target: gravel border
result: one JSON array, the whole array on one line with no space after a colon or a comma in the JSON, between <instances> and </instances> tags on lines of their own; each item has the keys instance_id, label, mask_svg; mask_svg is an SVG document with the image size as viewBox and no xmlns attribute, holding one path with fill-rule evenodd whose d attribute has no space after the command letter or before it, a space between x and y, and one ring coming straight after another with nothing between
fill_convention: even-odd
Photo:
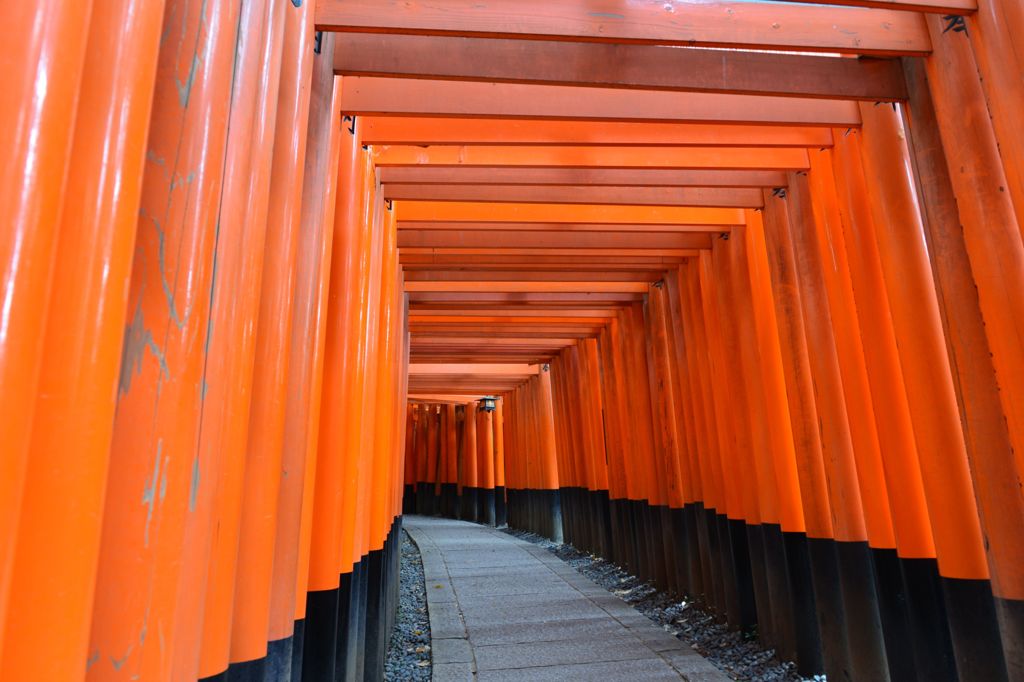
<instances>
[{"instance_id":1,"label":"gravel border","mask_svg":"<svg viewBox=\"0 0 1024 682\"><path fill-rule=\"evenodd\" d=\"M781 662L775 658L773 649L766 649L761 646L754 633L742 633L729 630L695 602L677 601L604 559L580 551L568 544L557 544L539 535L506 527L503 532L543 547L598 584L621 598L674 636L686 642L732 679L753 682L824 682L825 675L808 678L800 677L793 662Z\"/></svg>"},{"instance_id":2,"label":"gravel border","mask_svg":"<svg viewBox=\"0 0 1024 682\"><path fill-rule=\"evenodd\" d=\"M385 667L385 680L391 682L421 681L428 682L432 679L431 635L427 607L424 574L420 551L403 528L400 555L400 592L398 612L388 649Z\"/></svg>"}]
</instances>

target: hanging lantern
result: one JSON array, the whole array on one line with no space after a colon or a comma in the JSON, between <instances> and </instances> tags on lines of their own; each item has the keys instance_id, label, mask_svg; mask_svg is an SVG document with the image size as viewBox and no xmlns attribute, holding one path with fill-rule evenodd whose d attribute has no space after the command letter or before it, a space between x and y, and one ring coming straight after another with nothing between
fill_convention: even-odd
<instances>
[{"instance_id":1,"label":"hanging lantern","mask_svg":"<svg viewBox=\"0 0 1024 682\"><path fill-rule=\"evenodd\" d=\"M495 411L496 407L496 398L493 396L486 396L481 399L480 404L482 410L486 412L491 412Z\"/></svg>"}]
</instances>

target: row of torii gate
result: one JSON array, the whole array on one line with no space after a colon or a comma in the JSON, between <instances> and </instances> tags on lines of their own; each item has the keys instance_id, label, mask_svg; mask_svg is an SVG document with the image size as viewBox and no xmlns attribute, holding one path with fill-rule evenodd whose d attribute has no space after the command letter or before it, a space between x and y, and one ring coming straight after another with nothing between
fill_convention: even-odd
<instances>
[{"instance_id":1,"label":"row of torii gate","mask_svg":"<svg viewBox=\"0 0 1024 682\"><path fill-rule=\"evenodd\" d=\"M664 589L699 600L734 628L751 628L804 672L858 680L1024 680L1024 109L1024 6L1017 0L829 0L822 2L651 0L37 0L0 9L0 63L9 82L0 101L0 500L0 679L377 680L395 610L397 543L404 484L468 487L507 503L510 524L557 536L622 563ZM491 478L426 477L408 432L409 399L451 416L433 426L435 459L466 435L466 417L484 395L500 397L503 430L478 452Z\"/></svg>"}]
</instances>

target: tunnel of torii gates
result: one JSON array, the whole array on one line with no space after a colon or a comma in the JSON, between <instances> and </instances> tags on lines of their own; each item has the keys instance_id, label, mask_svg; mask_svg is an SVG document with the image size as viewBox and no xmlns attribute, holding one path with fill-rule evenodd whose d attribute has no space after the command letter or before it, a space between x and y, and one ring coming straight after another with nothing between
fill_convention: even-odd
<instances>
[{"instance_id":1,"label":"tunnel of torii gates","mask_svg":"<svg viewBox=\"0 0 1024 682\"><path fill-rule=\"evenodd\" d=\"M826 672L830 680L1024 680L1024 5L1018 0L820 0L816 3L707 0L32 0L0 8L0 174L0 680L378 680L397 603L397 540L403 511L443 514L526 529L601 555L757 638L808 674Z\"/></svg>"}]
</instances>

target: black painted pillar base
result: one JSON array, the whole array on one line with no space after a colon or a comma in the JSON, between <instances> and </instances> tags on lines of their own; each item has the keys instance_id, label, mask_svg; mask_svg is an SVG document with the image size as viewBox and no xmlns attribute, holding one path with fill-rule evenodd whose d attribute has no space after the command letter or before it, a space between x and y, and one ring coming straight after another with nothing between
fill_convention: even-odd
<instances>
[{"instance_id":1,"label":"black painted pillar base","mask_svg":"<svg viewBox=\"0 0 1024 682\"><path fill-rule=\"evenodd\" d=\"M459 504L459 498L456 483L441 483L440 515L449 518L455 518L458 516Z\"/></svg>"},{"instance_id":2,"label":"black painted pillar base","mask_svg":"<svg viewBox=\"0 0 1024 682\"><path fill-rule=\"evenodd\" d=\"M995 608L1002 636L1004 655L1010 679L1014 682L1024 679L1024 600L997 598L995 600Z\"/></svg>"},{"instance_id":3,"label":"black painted pillar base","mask_svg":"<svg viewBox=\"0 0 1024 682\"><path fill-rule=\"evenodd\" d=\"M461 520L475 522L477 519L478 497L478 488L465 486L462 491L460 517Z\"/></svg>"},{"instance_id":4,"label":"black painted pillar base","mask_svg":"<svg viewBox=\"0 0 1024 682\"><path fill-rule=\"evenodd\" d=\"M492 487L491 489L480 489L478 492L478 522L494 527L496 523L495 496L495 491Z\"/></svg>"},{"instance_id":5,"label":"black painted pillar base","mask_svg":"<svg viewBox=\"0 0 1024 682\"><path fill-rule=\"evenodd\" d=\"M495 525L500 528L508 525L508 506L506 496L506 491L503 486L499 486L494 489L495 495Z\"/></svg>"},{"instance_id":6,"label":"black painted pillar base","mask_svg":"<svg viewBox=\"0 0 1024 682\"><path fill-rule=\"evenodd\" d=\"M984 680L988 682L1002 682L1008 679L1002 644L990 582L986 580L955 579L942 577L941 581L946 603L947 613L956 661L961 680Z\"/></svg>"},{"instance_id":7,"label":"black painted pillar base","mask_svg":"<svg viewBox=\"0 0 1024 682\"><path fill-rule=\"evenodd\" d=\"M786 556L792 607L794 636L795 640L795 661L800 674L806 677L822 674L825 670L813 583L811 562L808 549L808 539L804 533L786 532L782 538Z\"/></svg>"}]
</instances>

